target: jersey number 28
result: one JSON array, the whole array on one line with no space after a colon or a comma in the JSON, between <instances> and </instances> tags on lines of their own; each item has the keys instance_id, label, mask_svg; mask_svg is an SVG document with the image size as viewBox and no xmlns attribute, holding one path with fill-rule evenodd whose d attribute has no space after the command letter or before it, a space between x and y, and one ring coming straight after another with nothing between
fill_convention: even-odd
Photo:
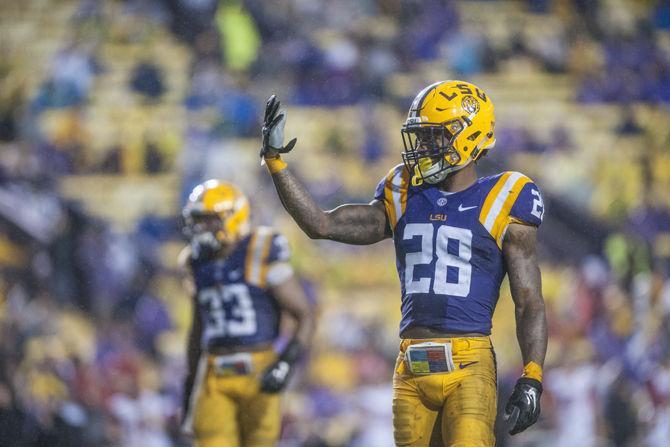
<instances>
[{"instance_id":1,"label":"jersey number 28","mask_svg":"<svg viewBox=\"0 0 670 447\"><path fill-rule=\"evenodd\" d=\"M418 265L429 265L432 261L435 254L437 258L435 264L432 292L436 294L464 297L470 293L472 267L470 263L471 255L472 231L467 229L444 225L438 227L434 245L433 242L435 230L434 225L429 223L410 223L404 229L403 240L410 240L416 237L421 237L421 252L406 253L405 266L405 285L406 293L431 293L431 278L425 277L414 280L414 268ZM448 266L457 269L458 275L458 282L447 282ZM456 241L458 248L458 254L453 254L448 251L449 240Z\"/></svg>"}]
</instances>

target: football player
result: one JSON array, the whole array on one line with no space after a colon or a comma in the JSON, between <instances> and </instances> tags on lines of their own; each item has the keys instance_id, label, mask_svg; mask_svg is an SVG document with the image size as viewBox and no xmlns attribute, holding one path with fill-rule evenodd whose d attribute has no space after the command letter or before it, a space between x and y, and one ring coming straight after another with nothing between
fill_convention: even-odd
<instances>
[{"instance_id":1,"label":"football player","mask_svg":"<svg viewBox=\"0 0 670 447\"><path fill-rule=\"evenodd\" d=\"M189 270L192 282L193 302L192 325L188 340L188 371L184 387L184 431L193 434L196 447L256 447L276 445L280 429L279 392L285 388L296 363L312 335L314 324L312 311L289 262L289 247L285 237L266 227L250 228L248 200L234 184L210 179L193 190L183 211L184 231L191 243L180 253L180 264ZM289 313L296 321L295 335L277 355L272 347L278 336L281 311Z\"/></svg>"},{"instance_id":2,"label":"football player","mask_svg":"<svg viewBox=\"0 0 670 447\"><path fill-rule=\"evenodd\" d=\"M519 433L538 421L543 365L547 342L546 318L536 251L536 234L545 210L539 188L520 172L505 172L489 177L478 177L475 164L494 146L494 108L490 97L479 87L464 81L440 81L426 87L415 97L401 131L404 144L403 162L392 169L378 184L373 200L367 204L346 204L324 212L291 172L280 156L295 147L295 138L284 147L283 132L286 115L273 95L266 104L261 155L269 170L283 205L309 237L353 244L370 244L393 237L401 292L400 350L393 379L393 421L395 442L399 446L491 446L495 443L493 427L496 416L496 360L489 336L501 282L507 273L516 310L517 336L525 366L504 411L511 434ZM430 440L434 426L443 439Z\"/></svg>"}]
</instances>

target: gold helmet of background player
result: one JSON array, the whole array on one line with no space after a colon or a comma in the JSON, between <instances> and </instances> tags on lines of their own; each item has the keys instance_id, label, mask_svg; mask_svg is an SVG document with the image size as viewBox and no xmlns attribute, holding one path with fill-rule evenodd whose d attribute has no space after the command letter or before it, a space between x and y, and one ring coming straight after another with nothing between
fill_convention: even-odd
<instances>
[{"instance_id":1,"label":"gold helmet of background player","mask_svg":"<svg viewBox=\"0 0 670 447\"><path fill-rule=\"evenodd\" d=\"M188 198L188 202L183 211L186 235L192 238L199 234L211 232L217 241L223 244L229 244L235 242L248 234L250 230L250 209L248 200L239 188L232 183L216 180L208 180L194 188Z\"/></svg>"},{"instance_id":2,"label":"gold helmet of background player","mask_svg":"<svg viewBox=\"0 0 670 447\"><path fill-rule=\"evenodd\" d=\"M425 181L432 184L441 182L450 174L481 158L495 143L494 130L495 120L493 103L484 91L471 83L455 80L437 82L426 87L416 96L410 108L407 119L401 131L405 150L402 155L404 162L412 176L412 182L416 185Z\"/></svg>"}]
</instances>

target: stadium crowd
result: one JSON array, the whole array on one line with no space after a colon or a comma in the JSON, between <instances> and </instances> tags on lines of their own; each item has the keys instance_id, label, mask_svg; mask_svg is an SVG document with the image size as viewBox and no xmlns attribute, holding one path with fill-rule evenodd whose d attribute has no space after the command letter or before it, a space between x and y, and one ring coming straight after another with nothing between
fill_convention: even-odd
<instances>
[{"instance_id":1,"label":"stadium crowd","mask_svg":"<svg viewBox=\"0 0 670 447\"><path fill-rule=\"evenodd\" d=\"M281 445L319 447L392 445L390 379L397 349L398 293L390 246L383 244L366 250L304 240L286 218L257 162L259 123L264 97L276 90L289 107L288 131L297 133L301 160L292 161L322 205L371 199L376 181L399 159L399 125L416 88L433 77L485 78L499 111L525 104L502 90L498 103L494 83L511 78L562 79L570 91L555 122L500 120L497 149L481 164L484 174L507 168L527 172L545 189L548 213L541 235L542 268L550 334L542 417L538 427L512 440L501 427L498 445L665 446L670 440L670 196L670 1L554 0L455 2L443 0L311 1L209 0L70 0L47 2L30 1L0 9L0 141L0 446L188 446L178 429L185 341L190 305L175 264L180 238L178 215L186 193L203 179L228 175L250 194L257 221L277 225L288 233L306 289L322 316L314 346L286 397ZM498 350L500 399L506 398L519 372L509 292L503 292L494 324L494 341ZM108 187L139 178L152 189L175 177L170 203L154 204L134 199L145 192L130 187L120 202ZM603 139L590 139L580 111L607 114ZM86 199L90 184L97 189L96 200ZM134 215L124 208L125 202L139 208ZM26 43L31 28L37 37Z\"/></svg>"}]
</instances>

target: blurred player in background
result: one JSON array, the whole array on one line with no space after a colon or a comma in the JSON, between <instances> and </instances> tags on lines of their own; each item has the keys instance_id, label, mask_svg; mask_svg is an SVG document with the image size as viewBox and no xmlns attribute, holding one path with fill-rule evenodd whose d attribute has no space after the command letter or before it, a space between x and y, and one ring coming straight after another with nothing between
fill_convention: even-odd
<instances>
[{"instance_id":1,"label":"blurred player in background","mask_svg":"<svg viewBox=\"0 0 670 447\"><path fill-rule=\"evenodd\" d=\"M547 344L546 318L536 251L536 234L545 209L537 186L527 177L517 172L506 172L490 177L478 178L475 165L494 144L494 108L490 98L475 85L460 81L440 81L426 87L415 97L402 130L404 144L403 163L395 166L379 183L373 200L368 204L346 204L325 213L288 169L279 154L289 152L297 142L294 138L284 147L283 132L286 117L274 95L267 101L261 155L266 162L283 205L308 236L317 239L328 239L353 244L370 244L393 237L402 294L400 335L402 339L393 381L393 420L395 441L398 446L491 446L495 444L493 428L496 416L496 359L489 337L501 282L507 272L516 311L517 335L525 368L504 410L512 435L522 431L537 421L540 410L542 370ZM442 434L430 440L436 423Z\"/></svg>"},{"instance_id":2,"label":"blurred player in background","mask_svg":"<svg viewBox=\"0 0 670 447\"><path fill-rule=\"evenodd\" d=\"M314 329L314 318L307 300L289 262L289 247L285 237L266 227L250 228L248 200L234 184L210 180L194 188L183 211L185 232L191 242L180 254L180 264L188 268L192 279L193 305L192 326L188 341L188 372L184 388L184 431L193 433L197 447L259 447L276 445L280 430L280 392L285 388L295 364L311 337ZM276 354L272 346L279 334L280 316L283 310L295 318L296 332L281 353Z\"/></svg>"}]
</instances>

